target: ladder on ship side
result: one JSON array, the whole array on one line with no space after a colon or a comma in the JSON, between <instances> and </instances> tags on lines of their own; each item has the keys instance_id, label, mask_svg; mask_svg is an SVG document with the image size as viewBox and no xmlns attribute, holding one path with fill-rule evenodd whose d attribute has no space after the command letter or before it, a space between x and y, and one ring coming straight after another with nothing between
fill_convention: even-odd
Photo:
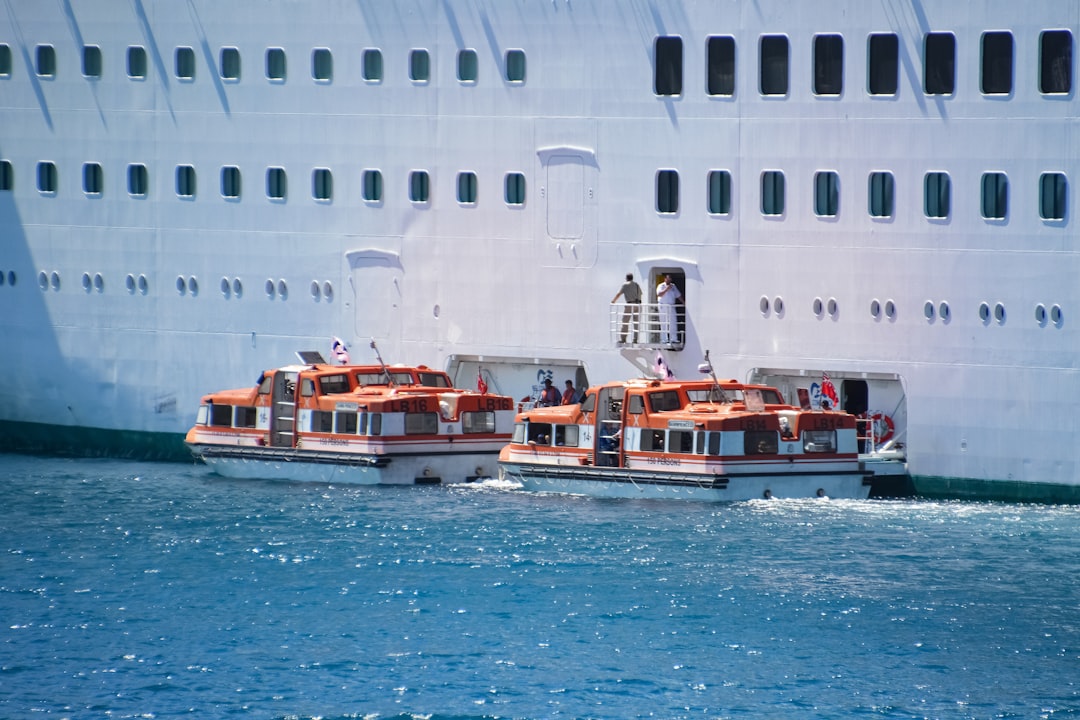
<instances>
[{"instance_id":1,"label":"ladder on ship side","mask_svg":"<svg viewBox=\"0 0 1080 720\"><path fill-rule=\"evenodd\" d=\"M298 377L298 373L281 371L275 375L272 393L272 403L270 445L274 447L294 447L296 436L296 384Z\"/></svg>"},{"instance_id":2,"label":"ladder on ship side","mask_svg":"<svg viewBox=\"0 0 1080 720\"><path fill-rule=\"evenodd\" d=\"M622 430L623 426L622 411L624 388L602 388L597 399L597 435L595 455L595 465L602 467L618 467L622 465Z\"/></svg>"}]
</instances>

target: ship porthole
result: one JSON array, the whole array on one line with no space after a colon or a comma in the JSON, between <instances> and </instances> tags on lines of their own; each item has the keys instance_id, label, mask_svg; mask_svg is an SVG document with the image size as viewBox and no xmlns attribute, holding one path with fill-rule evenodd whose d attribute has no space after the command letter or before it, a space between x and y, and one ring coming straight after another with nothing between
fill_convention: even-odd
<instances>
[{"instance_id":1,"label":"ship porthole","mask_svg":"<svg viewBox=\"0 0 1080 720\"><path fill-rule=\"evenodd\" d=\"M231 293L231 289L229 279L226 277L222 277L220 283L220 290L223 296L227 299Z\"/></svg>"},{"instance_id":2,"label":"ship porthole","mask_svg":"<svg viewBox=\"0 0 1080 720\"><path fill-rule=\"evenodd\" d=\"M332 300L334 294L333 287L330 281L325 281L323 285L323 294L328 301Z\"/></svg>"},{"instance_id":3,"label":"ship porthole","mask_svg":"<svg viewBox=\"0 0 1080 720\"><path fill-rule=\"evenodd\" d=\"M768 315L770 307L770 302L768 298L764 296L762 296L759 301L759 308L760 312L764 315Z\"/></svg>"},{"instance_id":4,"label":"ship porthole","mask_svg":"<svg viewBox=\"0 0 1080 720\"><path fill-rule=\"evenodd\" d=\"M195 276L191 276L188 280L188 287L190 292L192 296L197 296L199 291L198 282Z\"/></svg>"},{"instance_id":5,"label":"ship porthole","mask_svg":"<svg viewBox=\"0 0 1080 720\"><path fill-rule=\"evenodd\" d=\"M233 293L238 298L242 296L243 292L243 286L241 280L238 278L234 278L232 283L232 287Z\"/></svg>"},{"instance_id":6,"label":"ship porthole","mask_svg":"<svg viewBox=\"0 0 1080 720\"><path fill-rule=\"evenodd\" d=\"M140 275L138 279L138 289L141 295L146 295L148 291L148 283L147 279L145 275Z\"/></svg>"},{"instance_id":7,"label":"ship porthole","mask_svg":"<svg viewBox=\"0 0 1080 720\"><path fill-rule=\"evenodd\" d=\"M995 320L1000 324L1004 324L1006 317L1006 311L1004 305L999 302L995 307L994 314Z\"/></svg>"},{"instance_id":8,"label":"ship porthole","mask_svg":"<svg viewBox=\"0 0 1080 720\"><path fill-rule=\"evenodd\" d=\"M896 308L895 303L891 300L887 300L885 304L885 316L891 320L896 318Z\"/></svg>"},{"instance_id":9,"label":"ship porthole","mask_svg":"<svg viewBox=\"0 0 1080 720\"><path fill-rule=\"evenodd\" d=\"M43 271L39 273L38 279L40 288L44 291L48 289L48 278L45 272Z\"/></svg>"},{"instance_id":10,"label":"ship porthole","mask_svg":"<svg viewBox=\"0 0 1080 720\"><path fill-rule=\"evenodd\" d=\"M1055 305L1051 307L1050 315L1051 319L1054 324L1059 327L1063 324L1063 314L1062 310L1059 305ZM11 284L15 284L12 281Z\"/></svg>"},{"instance_id":11,"label":"ship porthole","mask_svg":"<svg viewBox=\"0 0 1080 720\"><path fill-rule=\"evenodd\" d=\"M86 292L90 291L92 286L90 277L89 273L83 273L82 280L82 284L83 288Z\"/></svg>"},{"instance_id":12,"label":"ship porthole","mask_svg":"<svg viewBox=\"0 0 1080 720\"><path fill-rule=\"evenodd\" d=\"M125 286L130 295L135 293L136 287L135 279L132 274L128 274L125 279Z\"/></svg>"},{"instance_id":13,"label":"ship porthole","mask_svg":"<svg viewBox=\"0 0 1080 720\"><path fill-rule=\"evenodd\" d=\"M881 314L881 304L877 299L873 299L870 305L870 312L871 316L875 319L879 319Z\"/></svg>"},{"instance_id":14,"label":"ship porthole","mask_svg":"<svg viewBox=\"0 0 1080 720\"><path fill-rule=\"evenodd\" d=\"M777 296L774 301L773 306L775 311L778 316L783 314L784 310L784 302L781 297Z\"/></svg>"},{"instance_id":15,"label":"ship porthole","mask_svg":"<svg viewBox=\"0 0 1080 720\"><path fill-rule=\"evenodd\" d=\"M926 319L932 321L935 316L935 311L933 301L927 300L924 305L924 315Z\"/></svg>"},{"instance_id":16,"label":"ship porthole","mask_svg":"<svg viewBox=\"0 0 1080 720\"><path fill-rule=\"evenodd\" d=\"M320 287L318 281L312 281L310 287L310 293L313 299L317 301L320 299L321 293Z\"/></svg>"},{"instance_id":17,"label":"ship porthole","mask_svg":"<svg viewBox=\"0 0 1080 720\"><path fill-rule=\"evenodd\" d=\"M57 271L53 271L51 275L51 285L54 291L60 291L61 282L59 273Z\"/></svg>"},{"instance_id":18,"label":"ship porthole","mask_svg":"<svg viewBox=\"0 0 1080 720\"><path fill-rule=\"evenodd\" d=\"M1037 323L1041 326L1045 326L1047 322L1048 315L1045 306L1041 304L1037 304L1035 310L1035 318Z\"/></svg>"},{"instance_id":19,"label":"ship porthole","mask_svg":"<svg viewBox=\"0 0 1080 720\"><path fill-rule=\"evenodd\" d=\"M94 277L94 282L93 282L95 290L99 293L102 293L104 289L104 281L103 277L100 273L96 273Z\"/></svg>"},{"instance_id":20,"label":"ship porthole","mask_svg":"<svg viewBox=\"0 0 1080 720\"><path fill-rule=\"evenodd\" d=\"M951 311L949 306L947 302L941 302L938 308L938 312L939 316L943 321L948 322L951 317Z\"/></svg>"},{"instance_id":21,"label":"ship porthole","mask_svg":"<svg viewBox=\"0 0 1080 720\"><path fill-rule=\"evenodd\" d=\"M278 281L278 294L283 300L287 299L288 293L288 289L286 281L282 279Z\"/></svg>"},{"instance_id":22,"label":"ship porthole","mask_svg":"<svg viewBox=\"0 0 1080 720\"><path fill-rule=\"evenodd\" d=\"M814 299L813 304L813 312L815 316L821 317L823 313L824 309L824 304L821 298L819 297Z\"/></svg>"},{"instance_id":23,"label":"ship porthole","mask_svg":"<svg viewBox=\"0 0 1080 720\"><path fill-rule=\"evenodd\" d=\"M830 316L836 316L838 312L838 301L834 298L830 298L827 303L827 310Z\"/></svg>"},{"instance_id":24,"label":"ship porthole","mask_svg":"<svg viewBox=\"0 0 1080 720\"><path fill-rule=\"evenodd\" d=\"M981 320L985 323L989 321L990 315L990 309L989 305L985 302L980 304L979 311L979 316Z\"/></svg>"},{"instance_id":25,"label":"ship porthole","mask_svg":"<svg viewBox=\"0 0 1080 720\"><path fill-rule=\"evenodd\" d=\"M9 286L14 286L16 283L16 276L15 271L9 271L8 276L8 282Z\"/></svg>"},{"instance_id":26,"label":"ship porthole","mask_svg":"<svg viewBox=\"0 0 1080 720\"><path fill-rule=\"evenodd\" d=\"M178 293L182 295L186 293L186 282L183 276L178 276L176 280L176 288Z\"/></svg>"}]
</instances>

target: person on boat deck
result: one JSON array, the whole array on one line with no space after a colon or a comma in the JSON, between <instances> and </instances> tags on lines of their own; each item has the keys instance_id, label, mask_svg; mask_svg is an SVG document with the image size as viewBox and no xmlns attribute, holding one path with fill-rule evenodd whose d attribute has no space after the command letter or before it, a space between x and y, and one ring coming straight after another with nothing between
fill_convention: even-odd
<instances>
[{"instance_id":1,"label":"person on boat deck","mask_svg":"<svg viewBox=\"0 0 1080 720\"><path fill-rule=\"evenodd\" d=\"M567 379L565 382L565 390L562 392L561 405L568 405L575 404L577 401L576 396L577 394L575 389L571 380Z\"/></svg>"},{"instance_id":2,"label":"person on boat deck","mask_svg":"<svg viewBox=\"0 0 1080 720\"><path fill-rule=\"evenodd\" d=\"M561 404L561 395L557 388L554 387L550 378L544 379L544 389L542 390L538 399L537 405L541 407L555 406Z\"/></svg>"},{"instance_id":3,"label":"person on boat deck","mask_svg":"<svg viewBox=\"0 0 1080 720\"><path fill-rule=\"evenodd\" d=\"M676 332L677 322L675 305L682 297L681 293L672 280L671 275L665 275L663 282L658 285L656 292L659 306L660 324L660 343L665 344L671 344L673 336Z\"/></svg>"},{"instance_id":4,"label":"person on boat deck","mask_svg":"<svg viewBox=\"0 0 1080 720\"><path fill-rule=\"evenodd\" d=\"M612 304L616 303L621 295L626 303L622 317L620 344L625 344L632 322L633 330L630 336L632 345L637 342L637 334L640 323L640 306L642 294L641 288L633 279L633 273L627 273L626 280L612 300Z\"/></svg>"}]
</instances>

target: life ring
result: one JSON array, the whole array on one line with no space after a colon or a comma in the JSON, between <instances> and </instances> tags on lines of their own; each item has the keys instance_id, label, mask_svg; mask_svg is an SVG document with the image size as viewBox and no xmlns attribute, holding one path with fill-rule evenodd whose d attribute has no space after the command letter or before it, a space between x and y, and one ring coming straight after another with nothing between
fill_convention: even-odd
<instances>
[{"instance_id":1,"label":"life ring","mask_svg":"<svg viewBox=\"0 0 1080 720\"><path fill-rule=\"evenodd\" d=\"M893 437L895 430L895 425L893 419L888 415L879 411L865 414L865 418L870 424L875 441L880 444L886 442Z\"/></svg>"}]
</instances>

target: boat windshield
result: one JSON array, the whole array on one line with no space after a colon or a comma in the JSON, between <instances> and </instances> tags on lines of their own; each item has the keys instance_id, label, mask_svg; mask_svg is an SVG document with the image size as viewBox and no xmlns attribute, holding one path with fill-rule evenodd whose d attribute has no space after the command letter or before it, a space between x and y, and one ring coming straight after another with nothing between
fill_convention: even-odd
<instances>
[{"instance_id":1,"label":"boat windshield","mask_svg":"<svg viewBox=\"0 0 1080 720\"><path fill-rule=\"evenodd\" d=\"M358 372L356 376L357 383L362 386L385 386L389 384L385 373L381 372ZM408 372L391 372L394 384L406 386L414 384L412 374Z\"/></svg>"},{"instance_id":2,"label":"boat windshield","mask_svg":"<svg viewBox=\"0 0 1080 720\"><path fill-rule=\"evenodd\" d=\"M687 390L688 399L693 403L710 403L733 402L741 402L743 399L742 390L722 390L716 386L710 388L697 390Z\"/></svg>"}]
</instances>

